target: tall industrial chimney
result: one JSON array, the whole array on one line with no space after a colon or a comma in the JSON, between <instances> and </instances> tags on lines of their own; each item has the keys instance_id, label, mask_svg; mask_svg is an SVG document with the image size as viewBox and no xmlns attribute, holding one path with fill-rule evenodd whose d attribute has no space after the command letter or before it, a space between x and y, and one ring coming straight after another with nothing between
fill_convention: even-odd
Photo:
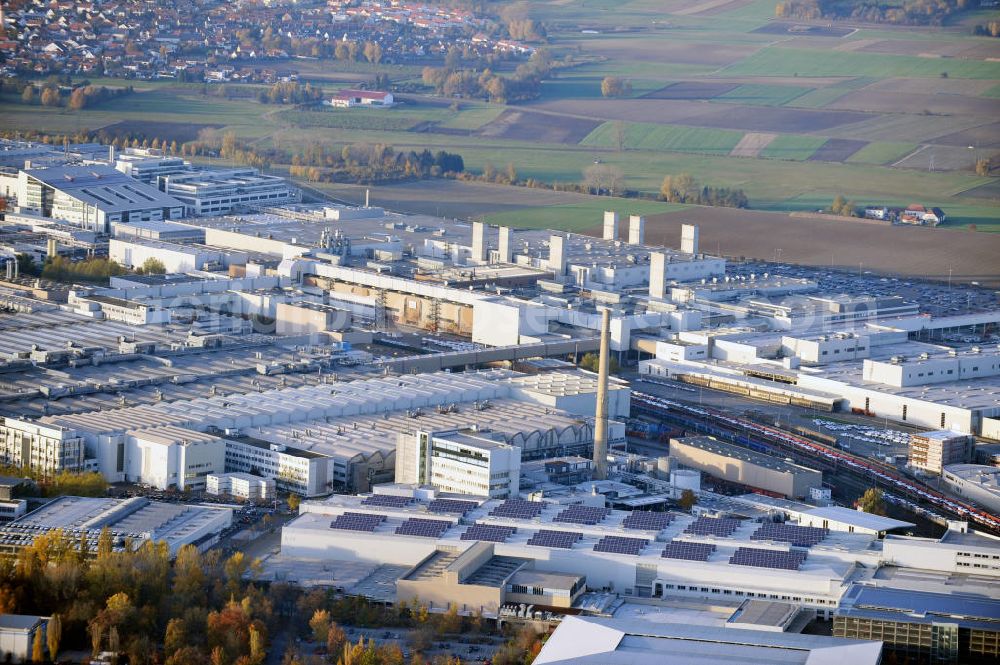
<instances>
[{"instance_id":1,"label":"tall industrial chimney","mask_svg":"<svg viewBox=\"0 0 1000 665\"><path fill-rule=\"evenodd\" d=\"M560 277L564 275L566 271L566 261L564 243L564 238L562 235L552 234L549 241L549 248L548 269L553 271L556 279L558 282Z\"/></svg>"},{"instance_id":2,"label":"tall industrial chimney","mask_svg":"<svg viewBox=\"0 0 1000 665\"><path fill-rule=\"evenodd\" d=\"M513 239L513 231L510 227L502 226L499 229L498 251L499 253L499 262L507 264L512 262Z\"/></svg>"},{"instance_id":3,"label":"tall industrial chimney","mask_svg":"<svg viewBox=\"0 0 1000 665\"><path fill-rule=\"evenodd\" d=\"M604 309L602 314L597 399L595 415L594 442L594 478L598 480L605 480L607 476L607 466L608 406L609 357L610 317L610 309Z\"/></svg>"},{"instance_id":4,"label":"tall industrial chimney","mask_svg":"<svg viewBox=\"0 0 1000 665\"><path fill-rule=\"evenodd\" d=\"M486 242L485 233L486 231L484 222L473 222L472 229L472 241L471 248L472 258L474 262L481 264L487 261L488 254L486 246Z\"/></svg>"},{"instance_id":5,"label":"tall industrial chimney","mask_svg":"<svg viewBox=\"0 0 1000 665\"><path fill-rule=\"evenodd\" d=\"M611 211L605 211L603 221L603 240L618 240L618 232L619 216L617 212Z\"/></svg>"},{"instance_id":6,"label":"tall industrial chimney","mask_svg":"<svg viewBox=\"0 0 1000 665\"><path fill-rule=\"evenodd\" d=\"M632 215L629 218L628 240L629 244L638 245L644 244L645 220L644 216Z\"/></svg>"},{"instance_id":7,"label":"tall industrial chimney","mask_svg":"<svg viewBox=\"0 0 1000 665\"><path fill-rule=\"evenodd\" d=\"M696 225L686 224L682 224L681 246L680 251L689 254L697 254L699 251L699 227Z\"/></svg>"}]
</instances>

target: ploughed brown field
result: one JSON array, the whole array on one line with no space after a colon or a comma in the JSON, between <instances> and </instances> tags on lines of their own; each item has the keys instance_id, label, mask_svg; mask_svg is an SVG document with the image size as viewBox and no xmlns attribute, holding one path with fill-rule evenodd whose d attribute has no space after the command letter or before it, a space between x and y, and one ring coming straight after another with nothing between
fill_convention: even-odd
<instances>
[{"instance_id":1,"label":"ploughed brown field","mask_svg":"<svg viewBox=\"0 0 1000 665\"><path fill-rule=\"evenodd\" d=\"M780 248L782 262L822 266L867 270L910 277L938 279L947 278L951 269L953 279L977 281L984 285L1000 287L1000 234L979 233L967 230L920 227L881 226L861 221L854 222L841 219L820 219L792 217L785 213L718 208L693 207L682 211L647 217L646 242L676 247L679 243L681 223L694 223L700 226L700 248L707 253L719 253L732 257L748 257L771 260ZM595 226L586 230L589 234L600 235L602 228Z\"/></svg>"},{"instance_id":2,"label":"ploughed brown field","mask_svg":"<svg viewBox=\"0 0 1000 665\"><path fill-rule=\"evenodd\" d=\"M812 161L843 162L860 149L867 145L867 141L863 141L848 139L830 139L808 158Z\"/></svg>"},{"instance_id":3,"label":"ploughed brown field","mask_svg":"<svg viewBox=\"0 0 1000 665\"><path fill-rule=\"evenodd\" d=\"M867 88L854 92L850 92L828 104L825 108L832 109L851 110L884 113L931 113L945 115L967 115L991 117L1000 117L1000 99L937 93L915 97L903 103L899 95Z\"/></svg>"},{"instance_id":4,"label":"ploughed brown field","mask_svg":"<svg viewBox=\"0 0 1000 665\"><path fill-rule=\"evenodd\" d=\"M559 205L588 201L595 198L584 194L537 189L441 179L432 179L395 184L381 185L371 191L371 203L392 210L456 218L473 218L486 213L506 212L542 206ZM334 183L315 187L330 195L352 204L364 203L366 186L341 183Z\"/></svg>"},{"instance_id":5,"label":"ploughed brown field","mask_svg":"<svg viewBox=\"0 0 1000 665\"><path fill-rule=\"evenodd\" d=\"M539 103L535 107L551 112L611 120L618 120L761 132L800 133L817 132L873 118L871 114L855 111L831 110L833 111L774 107L743 106L726 104L705 104L696 100L654 99L619 99L607 104L607 100L563 100Z\"/></svg>"},{"instance_id":6,"label":"ploughed brown field","mask_svg":"<svg viewBox=\"0 0 1000 665\"><path fill-rule=\"evenodd\" d=\"M755 45L739 44L702 44L665 39L661 40L643 40L609 37L588 44L588 53L595 55L619 59L645 61L664 61L676 64L723 66L734 63L754 53L759 47Z\"/></svg>"},{"instance_id":7,"label":"ploughed brown field","mask_svg":"<svg viewBox=\"0 0 1000 665\"><path fill-rule=\"evenodd\" d=\"M707 81L687 81L676 83L643 95L642 99L677 100L703 100L715 98L737 88L739 84L735 83Z\"/></svg>"},{"instance_id":8,"label":"ploughed brown field","mask_svg":"<svg viewBox=\"0 0 1000 665\"><path fill-rule=\"evenodd\" d=\"M518 110L506 110L497 118L478 130L477 134L484 137L521 141L576 144L593 131L602 122L583 118L562 117L540 113L534 113Z\"/></svg>"},{"instance_id":9,"label":"ploughed brown field","mask_svg":"<svg viewBox=\"0 0 1000 665\"><path fill-rule=\"evenodd\" d=\"M972 148L1000 148L1000 122L986 124L936 138L935 143L946 145L962 147L974 146Z\"/></svg>"},{"instance_id":10,"label":"ploughed brown field","mask_svg":"<svg viewBox=\"0 0 1000 665\"><path fill-rule=\"evenodd\" d=\"M958 58L977 59L1000 58L1000 44L982 41L968 42L955 42L920 40L892 39L871 42L856 50L857 52L917 56L941 56Z\"/></svg>"},{"instance_id":11,"label":"ploughed brown field","mask_svg":"<svg viewBox=\"0 0 1000 665\"><path fill-rule=\"evenodd\" d=\"M711 128L720 128L762 132L803 133L826 130L835 127L869 119L869 114L853 111L834 111L781 108L768 108L735 106L731 108L722 108L678 121L677 124Z\"/></svg>"}]
</instances>

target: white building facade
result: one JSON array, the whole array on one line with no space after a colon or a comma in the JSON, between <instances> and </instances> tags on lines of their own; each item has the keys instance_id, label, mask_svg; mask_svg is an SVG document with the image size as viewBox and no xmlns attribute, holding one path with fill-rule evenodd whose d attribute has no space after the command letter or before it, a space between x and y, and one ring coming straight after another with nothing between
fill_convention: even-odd
<instances>
[{"instance_id":1,"label":"white building facade","mask_svg":"<svg viewBox=\"0 0 1000 665\"><path fill-rule=\"evenodd\" d=\"M52 474L64 471L78 471L84 468L85 446L83 438L71 429L58 426L36 424L27 420L3 419L0 422L0 464L33 470L48 474Z\"/></svg>"},{"instance_id":2,"label":"white building facade","mask_svg":"<svg viewBox=\"0 0 1000 665\"><path fill-rule=\"evenodd\" d=\"M194 215L224 215L239 206L252 207L277 205L301 201L301 192L282 178L262 174L255 168L238 168L222 170L200 170L174 174L163 177L160 181L165 192L185 204L188 212Z\"/></svg>"},{"instance_id":3,"label":"white building facade","mask_svg":"<svg viewBox=\"0 0 1000 665\"><path fill-rule=\"evenodd\" d=\"M275 499L276 486L274 479L264 478L250 474L236 472L220 474L210 474L207 478L206 492L211 495L227 495L253 501Z\"/></svg>"},{"instance_id":4,"label":"white building facade","mask_svg":"<svg viewBox=\"0 0 1000 665\"><path fill-rule=\"evenodd\" d=\"M469 431L448 430L435 432L400 433L396 456L396 483L431 485L443 492L456 493L493 498L505 498L518 495L521 463L521 452L520 448Z\"/></svg>"}]
</instances>

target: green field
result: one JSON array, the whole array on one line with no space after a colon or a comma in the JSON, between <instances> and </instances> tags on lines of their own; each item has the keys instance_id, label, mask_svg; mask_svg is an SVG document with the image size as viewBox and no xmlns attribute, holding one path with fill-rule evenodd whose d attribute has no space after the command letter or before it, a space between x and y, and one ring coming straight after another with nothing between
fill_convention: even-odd
<instances>
[{"instance_id":1,"label":"green field","mask_svg":"<svg viewBox=\"0 0 1000 665\"><path fill-rule=\"evenodd\" d=\"M489 223L524 228L542 229L551 228L579 232L597 225L604 211L611 210L619 212L620 216L635 215L651 215L683 210L687 205L628 199L603 198L579 203L531 208L514 211L488 214L483 219Z\"/></svg>"},{"instance_id":2,"label":"green field","mask_svg":"<svg viewBox=\"0 0 1000 665\"><path fill-rule=\"evenodd\" d=\"M34 129L43 131L72 133L82 130L91 130L121 121L136 120L154 123L159 122L208 124L241 127L260 125L265 112L283 107L265 106L249 100L232 100L195 94L188 89L177 90L165 87L157 87L80 111L71 111L64 108L22 104L14 101L11 95L4 95L0 101L0 116L4 128L26 131Z\"/></svg>"},{"instance_id":3,"label":"green field","mask_svg":"<svg viewBox=\"0 0 1000 665\"><path fill-rule=\"evenodd\" d=\"M768 159L797 160L805 160L812 156L827 140L823 137L792 135L779 135L760 152L760 157Z\"/></svg>"},{"instance_id":4,"label":"green field","mask_svg":"<svg viewBox=\"0 0 1000 665\"><path fill-rule=\"evenodd\" d=\"M762 50L741 61L723 69L720 73L726 76L808 76L813 77L862 76L878 78L899 77L928 78L940 78L943 72L952 78L1000 79L1000 63L994 62L861 53L772 47Z\"/></svg>"},{"instance_id":5,"label":"green field","mask_svg":"<svg viewBox=\"0 0 1000 665\"><path fill-rule=\"evenodd\" d=\"M797 97L790 101L789 105L794 107L809 108L821 108L835 101L851 91L835 87L827 87L829 88L816 89Z\"/></svg>"},{"instance_id":6,"label":"green field","mask_svg":"<svg viewBox=\"0 0 1000 665\"><path fill-rule=\"evenodd\" d=\"M990 88L983 93L982 96L990 98L1000 98L1000 83Z\"/></svg>"},{"instance_id":7,"label":"green field","mask_svg":"<svg viewBox=\"0 0 1000 665\"><path fill-rule=\"evenodd\" d=\"M624 123L624 147L632 149L681 152L720 155L727 155L743 136L743 132L724 130L707 129L645 123ZM609 122L601 125L581 141L581 145L610 148L618 146L618 122Z\"/></svg>"},{"instance_id":8,"label":"green field","mask_svg":"<svg viewBox=\"0 0 1000 665\"><path fill-rule=\"evenodd\" d=\"M454 129L475 130L492 121L498 117L503 111L504 107L497 105L481 105L461 109L458 113L451 116L440 122L439 126L445 128Z\"/></svg>"},{"instance_id":9,"label":"green field","mask_svg":"<svg viewBox=\"0 0 1000 665\"><path fill-rule=\"evenodd\" d=\"M782 106L808 93L813 92L812 88L779 85L749 84L740 86L724 94L714 98L714 101L765 106Z\"/></svg>"},{"instance_id":10,"label":"green field","mask_svg":"<svg viewBox=\"0 0 1000 665\"><path fill-rule=\"evenodd\" d=\"M917 144L905 143L871 142L849 157L847 161L851 163L874 164L889 164L898 160L913 152L917 148Z\"/></svg>"}]
</instances>

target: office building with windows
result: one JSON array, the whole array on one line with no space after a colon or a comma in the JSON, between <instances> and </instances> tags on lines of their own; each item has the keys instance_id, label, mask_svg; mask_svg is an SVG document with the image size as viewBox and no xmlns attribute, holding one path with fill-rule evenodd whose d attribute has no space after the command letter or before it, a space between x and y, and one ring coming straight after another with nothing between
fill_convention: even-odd
<instances>
[{"instance_id":1,"label":"office building with windows","mask_svg":"<svg viewBox=\"0 0 1000 665\"><path fill-rule=\"evenodd\" d=\"M472 430L452 429L434 432L400 433L396 456L396 483L430 485L442 491L494 498L504 498L518 495L521 463L520 448L495 439L489 433Z\"/></svg>"}]
</instances>

